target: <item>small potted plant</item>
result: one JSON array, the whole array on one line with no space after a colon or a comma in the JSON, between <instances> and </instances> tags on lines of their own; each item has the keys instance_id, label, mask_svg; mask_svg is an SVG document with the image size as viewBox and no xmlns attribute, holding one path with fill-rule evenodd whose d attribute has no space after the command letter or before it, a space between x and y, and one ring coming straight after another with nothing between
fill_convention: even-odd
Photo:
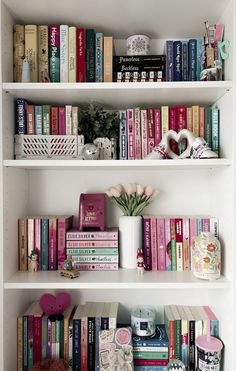
<instances>
[{"instance_id":1,"label":"small potted plant","mask_svg":"<svg viewBox=\"0 0 236 371\"><path fill-rule=\"evenodd\" d=\"M96 103L91 103L88 105L81 109L81 113L79 125L81 133L85 138L85 143L94 143L100 148L100 152L99 159L116 159L116 145L119 133L119 120L117 111L110 111L106 110L100 105Z\"/></svg>"},{"instance_id":2,"label":"small potted plant","mask_svg":"<svg viewBox=\"0 0 236 371\"><path fill-rule=\"evenodd\" d=\"M142 219L141 215L143 210L150 204L153 199L159 192L158 190L154 190L149 184L144 188L141 184L131 183L127 185L127 190L121 185L119 184L108 189L106 191L107 196L121 209L124 215L119 218L119 224L120 240L119 244L120 252L120 267L132 269L136 268L136 258L138 249L142 249Z\"/></svg>"}]
</instances>

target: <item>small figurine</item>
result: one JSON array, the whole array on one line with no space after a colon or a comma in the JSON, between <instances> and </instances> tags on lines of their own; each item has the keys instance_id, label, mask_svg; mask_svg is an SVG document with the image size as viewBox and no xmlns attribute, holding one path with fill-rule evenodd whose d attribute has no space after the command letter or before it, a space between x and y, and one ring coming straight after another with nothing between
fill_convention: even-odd
<instances>
[{"instance_id":1,"label":"small figurine","mask_svg":"<svg viewBox=\"0 0 236 371\"><path fill-rule=\"evenodd\" d=\"M95 144L91 143L88 143L84 145L81 151L80 157L81 155L82 160L97 160L99 157L99 149Z\"/></svg>"},{"instance_id":2,"label":"small figurine","mask_svg":"<svg viewBox=\"0 0 236 371\"><path fill-rule=\"evenodd\" d=\"M63 268L59 270L60 275L64 277L67 277L71 279L75 278L80 276L80 274L79 270L73 267L73 261L71 256L69 254L67 258L67 259L63 264Z\"/></svg>"},{"instance_id":3,"label":"small figurine","mask_svg":"<svg viewBox=\"0 0 236 371\"><path fill-rule=\"evenodd\" d=\"M37 272L38 270L38 255L36 251L34 250L32 250L30 256L28 256L28 271L33 272Z\"/></svg>"},{"instance_id":4,"label":"small figurine","mask_svg":"<svg viewBox=\"0 0 236 371\"><path fill-rule=\"evenodd\" d=\"M30 82L30 64L28 59L26 58L24 58L22 68L22 75L21 82Z\"/></svg>"},{"instance_id":5,"label":"small figurine","mask_svg":"<svg viewBox=\"0 0 236 371\"><path fill-rule=\"evenodd\" d=\"M144 261L142 249L138 249L137 252L137 267L138 275L141 275L142 277L144 270Z\"/></svg>"}]
</instances>

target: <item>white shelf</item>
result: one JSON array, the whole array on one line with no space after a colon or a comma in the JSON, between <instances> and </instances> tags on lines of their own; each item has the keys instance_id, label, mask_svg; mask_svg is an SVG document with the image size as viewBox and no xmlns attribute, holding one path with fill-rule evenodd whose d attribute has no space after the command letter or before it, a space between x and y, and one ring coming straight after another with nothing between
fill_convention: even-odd
<instances>
[{"instance_id":1,"label":"white shelf","mask_svg":"<svg viewBox=\"0 0 236 371\"><path fill-rule=\"evenodd\" d=\"M136 269L132 270L120 269L118 271L108 272L81 272L80 277L72 280L70 279L61 277L57 271L51 271L31 273L29 272L18 272L4 284L4 289L134 289L138 290L141 289L225 289L231 287L231 282L222 276L219 280L213 281L207 281L198 279L190 272L156 272L152 271L144 273L142 277L138 276Z\"/></svg>"},{"instance_id":2,"label":"white shelf","mask_svg":"<svg viewBox=\"0 0 236 371\"><path fill-rule=\"evenodd\" d=\"M52 23L63 24L80 25L81 27L94 28L98 31L104 32L107 35L113 35L117 38L127 38L130 34L142 33L147 34L151 37L171 38L176 37L198 37L204 33L204 21L208 19L210 23L216 23L219 19L227 6L230 0L213 0L201 1L178 0L178 2L171 0L153 0L139 1L137 6L137 0L101 0L69 0L65 1L51 0L34 1L32 6L32 0L3 0L16 20L26 24L54 24Z\"/></svg>"},{"instance_id":3,"label":"white shelf","mask_svg":"<svg viewBox=\"0 0 236 371\"><path fill-rule=\"evenodd\" d=\"M200 106L201 104L208 105L214 103L232 88L232 81L197 81L195 82L162 82L158 83L154 82L141 83L3 83L3 90L17 98L24 98L30 101L45 103L65 104L68 103L86 103L94 101L99 102L111 107L126 108L130 106L165 104L196 104L197 101Z\"/></svg>"},{"instance_id":4,"label":"white shelf","mask_svg":"<svg viewBox=\"0 0 236 371\"><path fill-rule=\"evenodd\" d=\"M231 159L202 159L170 160L124 160L126 161L118 160L93 160L89 161L77 160L48 160L5 160L3 164L7 167L29 169L60 169L66 170L75 169L91 169L95 168L112 169L140 169L138 168L147 169L153 168L170 169L184 169L203 168L212 169L210 168L226 167L231 165Z\"/></svg>"}]
</instances>

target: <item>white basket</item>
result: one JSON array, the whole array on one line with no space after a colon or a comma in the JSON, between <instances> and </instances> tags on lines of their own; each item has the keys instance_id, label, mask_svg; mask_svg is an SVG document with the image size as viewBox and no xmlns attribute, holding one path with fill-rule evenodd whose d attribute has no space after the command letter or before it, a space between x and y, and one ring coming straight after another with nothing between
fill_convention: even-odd
<instances>
[{"instance_id":1,"label":"white basket","mask_svg":"<svg viewBox=\"0 0 236 371\"><path fill-rule=\"evenodd\" d=\"M31 160L36 159L67 159L78 158L80 154L82 148L84 144L84 136L80 135L76 136L77 135L15 135L15 159L27 159Z\"/></svg>"}]
</instances>

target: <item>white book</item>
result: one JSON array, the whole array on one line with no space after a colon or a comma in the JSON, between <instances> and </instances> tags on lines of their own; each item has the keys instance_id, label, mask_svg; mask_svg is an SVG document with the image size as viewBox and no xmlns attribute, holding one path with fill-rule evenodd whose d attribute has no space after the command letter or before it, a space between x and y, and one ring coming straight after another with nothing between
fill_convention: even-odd
<instances>
[{"instance_id":1,"label":"white book","mask_svg":"<svg viewBox=\"0 0 236 371\"><path fill-rule=\"evenodd\" d=\"M68 82L69 80L69 60L68 62L69 56L69 29L68 25L60 25L60 82Z\"/></svg>"},{"instance_id":2,"label":"white book","mask_svg":"<svg viewBox=\"0 0 236 371\"><path fill-rule=\"evenodd\" d=\"M72 108L72 134L74 135L78 135L78 108L79 107L75 106L73 107Z\"/></svg>"},{"instance_id":3,"label":"white book","mask_svg":"<svg viewBox=\"0 0 236 371\"><path fill-rule=\"evenodd\" d=\"M72 135L72 107L73 106L69 105L64 106L66 107L66 135Z\"/></svg>"},{"instance_id":4,"label":"white book","mask_svg":"<svg viewBox=\"0 0 236 371\"><path fill-rule=\"evenodd\" d=\"M73 27L69 27L69 68L69 82L76 82L76 27L72 26Z\"/></svg>"}]
</instances>

